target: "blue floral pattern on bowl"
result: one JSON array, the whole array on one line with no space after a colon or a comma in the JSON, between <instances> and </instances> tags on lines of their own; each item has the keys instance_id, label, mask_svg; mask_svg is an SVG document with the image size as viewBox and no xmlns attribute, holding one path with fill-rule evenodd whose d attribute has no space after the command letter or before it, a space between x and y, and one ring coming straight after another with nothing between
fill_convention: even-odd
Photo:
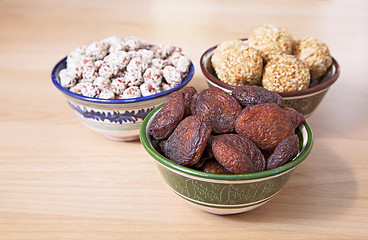
<instances>
[{"instance_id":1,"label":"blue floral pattern on bowl","mask_svg":"<svg viewBox=\"0 0 368 240\"><path fill-rule=\"evenodd\" d=\"M107 120L114 123L118 123L129 122L136 123L139 118L142 122L145 117L146 117L148 113L154 109L154 107L150 107L146 109L141 109L137 111L133 110L129 111L126 111L122 113L118 111L109 111L105 112L101 111L96 111L92 109L90 110L82 106L76 105L70 102L69 103L70 107L74 110L81 114L84 118L97 120L98 121L103 121Z\"/></svg>"}]
</instances>

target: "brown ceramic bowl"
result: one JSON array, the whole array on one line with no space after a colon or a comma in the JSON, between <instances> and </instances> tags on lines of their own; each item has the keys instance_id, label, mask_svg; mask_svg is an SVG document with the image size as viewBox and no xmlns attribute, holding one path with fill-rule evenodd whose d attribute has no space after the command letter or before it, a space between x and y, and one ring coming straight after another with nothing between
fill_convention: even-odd
<instances>
[{"instance_id":1,"label":"brown ceramic bowl","mask_svg":"<svg viewBox=\"0 0 368 240\"><path fill-rule=\"evenodd\" d=\"M308 118L317 107L322 100L331 85L335 83L338 78L340 74L340 68L338 62L332 57L332 64L325 75L320 78L311 80L310 87L307 89L299 91L281 92L278 93L284 98L284 103L288 106L293 108ZM214 52L217 46L214 46L207 50L201 57L200 62L200 66L202 71L206 78L208 85L217 87L227 92L231 93L235 87L231 85L225 83L219 80L212 66L211 59Z\"/></svg>"}]
</instances>

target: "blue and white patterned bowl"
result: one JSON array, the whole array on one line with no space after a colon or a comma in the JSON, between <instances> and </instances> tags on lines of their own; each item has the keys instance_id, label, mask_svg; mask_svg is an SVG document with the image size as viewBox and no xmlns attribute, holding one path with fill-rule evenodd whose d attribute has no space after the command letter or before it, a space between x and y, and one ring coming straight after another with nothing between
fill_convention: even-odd
<instances>
[{"instance_id":1,"label":"blue and white patterned bowl","mask_svg":"<svg viewBox=\"0 0 368 240\"><path fill-rule=\"evenodd\" d=\"M51 76L53 84L64 94L69 105L76 115L78 116L82 123L94 131L100 133L110 139L120 141L131 141L139 139L139 130L143 120L149 112L151 112L153 109L166 101L169 94L186 86L192 78L194 74L194 67L191 61L188 75L186 77L180 84L171 89L152 95L143 97L127 99L102 99L87 97L71 92L60 85L59 71L66 68L66 57L57 63L52 72Z\"/></svg>"}]
</instances>

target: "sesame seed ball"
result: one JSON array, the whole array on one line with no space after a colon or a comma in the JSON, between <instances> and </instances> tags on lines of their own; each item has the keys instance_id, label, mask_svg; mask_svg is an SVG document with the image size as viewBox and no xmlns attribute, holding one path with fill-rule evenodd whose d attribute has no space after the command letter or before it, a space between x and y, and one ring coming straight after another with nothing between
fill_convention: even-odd
<instances>
[{"instance_id":1,"label":"sesame seed ball","mask_svg":"<svg viewBox=\"0 0 368 240\"><path fill-rule=\"evenodd\" d=\"M250 47L246 42L239 40L231 40L224 43L225 44L220 44L218 51L213 54L212 61L216 73L219 79L223 82L233 86L250 85L254 85L260 82L262 74L263 61L260 53L256 50Z\"/></svg>"},{"instance_id":2,"label":"sesame seed ball","mask_svg":"<svg viewBox=\"0 0 368 240\"><path fill-rule=\"evenodd\" d=\"M265 65L264 72L262 82L262 86L267 89L275 92L294 91L298 91L306 89L309 87L310 79L310 75L309 70L305 64L301 61L297 59L294 55L276 55Z\"/></svg>"},{"instance_id":3,"label":"sesame seed ball","mask_svg":"<svg viewBox=\"0 0 368 240\"><path fill-rule=\"evenodd\" d=\"M217 46L211 59L212 66L214 67L214 68L218 66L220 62L222 57L222 53L223 53L229 49L236 48L241 45L245 44L244 43L242 40L234 39L229 39L231 40L227 40L221 43Z\"/></svg>"},{"instance_id":4,"label":"sesame seed ball","mask_svg":"<svg viewBox=\"0 0 368 240\"><path fill-rule=\"evenodd\" d=\"M292 37L285 29L276 27L270 24L266 24L254 30L248 40L250 47L257 49L261 54L265 62L268 62L273 55L279 55L292 54L292 47L293 41Z\"/></svg>"},{"instance_id":5,"label":"sesame seed ball","mask_svg":"<svg viewBox=\"0 0 368 240\"><path fill-rule=\"evenodd\" d=\"M322 76L326 73L328 68L332 63L332 59L327 45L319 40L315 38L311 37L307 37L297 40L294 44L294 53L297 58L305 63L308 68L309 68L312 79L318 78Z\"/></svg>"}]
</instances>

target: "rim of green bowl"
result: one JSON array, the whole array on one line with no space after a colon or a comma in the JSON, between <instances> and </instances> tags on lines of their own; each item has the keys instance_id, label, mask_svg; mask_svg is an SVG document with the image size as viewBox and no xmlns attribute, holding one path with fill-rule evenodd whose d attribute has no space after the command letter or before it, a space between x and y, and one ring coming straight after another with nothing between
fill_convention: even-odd
<instances>
[{"instance_id":1,"label":"rim of green bowl","mask_svg":"<svg viewBox=\"0 0 368 240\"><path fill-rule=\"evenodd\" d=\"M145 118L142 123L140 130L140 140L142 144L145 149L156 161L170 169L174 170L200 178L220 180L237 181L242 180L246 180L259 179L268 177L273 176L285 172L292 169L301 163L309 154L312 148L313 142L313 134L309 124L305 122L303 125L305 128L308 138L305 146L303 150L290 162L284 165L277 168L260 172L245 174L231 174L229 175L208 173L186 167L175 163L158 152L156 150L151 144L146 130L148 123L154 114L162 108L165 104L165 102L150 112Z\"/></svg>"}]
</instances>

